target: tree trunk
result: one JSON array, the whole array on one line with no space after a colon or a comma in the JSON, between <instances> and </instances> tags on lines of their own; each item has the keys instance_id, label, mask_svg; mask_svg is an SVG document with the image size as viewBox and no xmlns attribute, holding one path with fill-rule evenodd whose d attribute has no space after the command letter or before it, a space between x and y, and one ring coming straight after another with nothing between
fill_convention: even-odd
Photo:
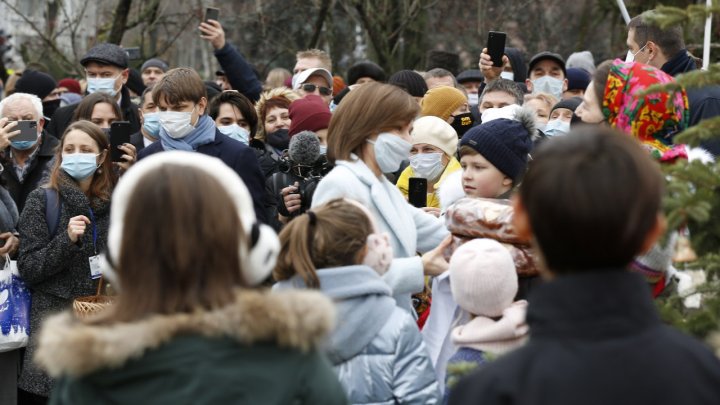
<instances>
[{"instance_id":1,"label":"tree trunk","mask_svg":"<svg viewBox=\"0 0 720 405\"><path fill-rule=\"evenodd\" d=\"M308 49L317 48L318 46L324 23L329 13L331 2L331 0L322 0L315 24L314 28L314 32L309 43L307 47Z\"/></svg>"},{"instance_id":2,"label":"tree trunk","mask_svg":"<svg viewBox=\"0 0 720 405\"><path fill-rule=\"evenodd\" d=\"M114 19L107 42L119 45L121 44L123 36L125 32L129 13L132 5L132 0L119 0L113 14Z\"/></svg>"}]
</instances>

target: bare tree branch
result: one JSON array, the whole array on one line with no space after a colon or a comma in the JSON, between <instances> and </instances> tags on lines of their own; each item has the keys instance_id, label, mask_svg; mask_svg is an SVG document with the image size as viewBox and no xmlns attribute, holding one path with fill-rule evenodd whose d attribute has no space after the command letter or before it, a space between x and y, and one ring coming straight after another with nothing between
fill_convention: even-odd
<instances>
[{"instance_id":1,"label":"bare tree branch","mask_svg":"<svg viewBox=\"0 0 720 405\"><path fill-rule=\"evenodd\" d=\"M107 41L107 42L120 45L125 32L129 13L132 4L132 0L118 0L116 8L113 14L113 21Z\"/></svg>"}]
</instances>

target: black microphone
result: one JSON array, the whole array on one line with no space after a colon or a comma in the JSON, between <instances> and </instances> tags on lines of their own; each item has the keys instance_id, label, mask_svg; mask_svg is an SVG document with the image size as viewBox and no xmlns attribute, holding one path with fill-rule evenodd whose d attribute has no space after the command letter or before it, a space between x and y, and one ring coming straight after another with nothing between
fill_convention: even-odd
<instances>
[{"instance_id":1,"label":"black microphone","mask_svg":"<svg viewBox=\"0 0 720 405\"><path fill-rule=\"evenodd\" d=\"M294 164L304 166L313 166L317 161L320 156L320 143L316 134L311 131L302 131L291 138L289 143L288 154L290 159Z\"/></svg>"}]
</instances>

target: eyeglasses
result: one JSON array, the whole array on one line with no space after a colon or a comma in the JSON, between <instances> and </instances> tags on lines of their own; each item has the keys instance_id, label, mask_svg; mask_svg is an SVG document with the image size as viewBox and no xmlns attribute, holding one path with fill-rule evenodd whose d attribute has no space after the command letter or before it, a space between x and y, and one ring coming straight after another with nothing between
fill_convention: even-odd
<instances>
[{"instance_id":1,"label":"eyeglasses","mask_svg":"<svg viewBox=\"0 0 720 405\"><path fill-rule=\"evenodd\" d=\"M332 93L332 89L327 87L319 86L318 86L314 84L307 83L302 85L302 89L306 92L309 93L313 93L317 89L319 89L319 93L322 95L326 96L330 96Z\"/></svg>"}]
</instances>

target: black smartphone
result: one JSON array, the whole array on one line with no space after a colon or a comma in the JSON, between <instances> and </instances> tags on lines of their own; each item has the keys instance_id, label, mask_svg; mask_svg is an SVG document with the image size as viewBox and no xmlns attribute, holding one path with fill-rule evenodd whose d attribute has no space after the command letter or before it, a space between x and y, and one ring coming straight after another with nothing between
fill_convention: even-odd
<instances>
[{"instance_id":1,"label":"black smartphone","mask_svg":"<svg viewBox=\"0 0 720 405\"><path fill-rule=\"evenodd\" d=\"M408 197L409 203L418 208L426 207L427 199L427 179L415 177L409 178Z\"/></svg>"},{"instance_id":2,"label":"black smartphone","mask_svg":"<svg viewBox=\"0 0 720 405\"><path fill-rule=\"evenodd\" d=\"M12 131L20 130L21 132L17 135L11 138L12 141L33 141L37 140L38 136L37 129L37 121L29 120L20 120L22 121L17 121L17 125Z\"/></svg>"},{"instance_id":3,"label":"black smartphone","mask_svg":"<svg viewBox=\"0 0 720 405\"><path fill-rule=\"evenodd\" d=\"M213 20L218 21L219 15L219 10L218 8L208 7L206 9L204 21L206 22L209 20Z\"/></svg>"},{"instance_id":4,"label":"black smartphone","mask_svg":"<svg viewBox=\"0 0 720 405\"><path fill-rule=\"evenodd\" d=\"M127 55L129 60L139 60L141 59L141 55L140 48L138 47L132 47L128 48L124 48L124 50Z\"/></svg>"},{"instance_id":5,"label":"black smartphone","mask_svg":"<svg viewBox=\"0 0 720 405\"><path fill-rule=\"evenodd\" d=\"M117 147L123 144L130 142L131 128L129 121L116 121L111 124L110 133L111 155L111 160L114 162L123 162L122 155L126 153Z\"/></svg>"},{"instance_id":6,"label":"black smartphone","mask_svg":"<svg viewBox=\"0 0 720 405\"><path fill-rule=\"evenodd\" d=\"M502 32L493 31L489 31L488 35L487 46L488 55L492 58L493 66L498 67L504 66L502 58L504 54L504 50L506 41L506 33Z\"/></svg>"}]
</instances>

